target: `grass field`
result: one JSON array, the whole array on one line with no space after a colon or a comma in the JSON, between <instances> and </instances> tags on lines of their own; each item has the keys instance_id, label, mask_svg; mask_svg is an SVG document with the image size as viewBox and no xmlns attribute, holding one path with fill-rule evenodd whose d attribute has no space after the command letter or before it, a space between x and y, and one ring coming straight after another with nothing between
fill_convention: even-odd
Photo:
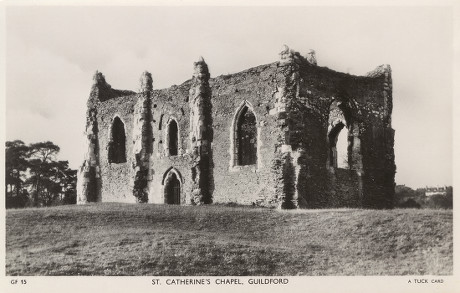
<instances>
[{"instance_id":1,"label":"grass field","mask_svg":"<svg viewBox=\"0 0 460 293\"><path fill-rule=\"evenodd\" d=\"M353 209L284 211L251 207L207 206L178 206L143 204L117 204L110 203L81 206L70 206L17 210L8 210L6 214L6 275L166 275L170 276L219 275L232 276L249 275L451 275L453 265L452 210L357 210Z\"/></svg>"}]
</instances>

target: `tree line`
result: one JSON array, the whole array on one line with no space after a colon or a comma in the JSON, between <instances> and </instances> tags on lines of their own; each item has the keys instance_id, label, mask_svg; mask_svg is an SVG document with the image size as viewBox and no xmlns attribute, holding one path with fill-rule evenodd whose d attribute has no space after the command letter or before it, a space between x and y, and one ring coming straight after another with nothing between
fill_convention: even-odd
<instances>
[{"instance_id":1,"label":"tree line","mask_svg":"<svg viewBox=\"0 0 460 293\"><path fill-rule=\"evenodd\" d=\"M6 141L5 162L6 168L5 181L6 208L16 208L32 206L36 207L41 206L48 206L62 204L72 204L76 203L76 192L77 170L70 169L67 161L60 161L56 158L60 150L60 147L49 141L28 144L27 146L22 140Z\"/></svg>"},{"instance_id":2,"label":"tree line","mask_svg":"<svg viewBox=\"0 0 460 293\"><path fill-rule=\"evenodd\" d=\"M403 185L396 185L395 190L395 208L418 208L453 209L453 190L452 186L447 187L445 194L437 194L429 196L426 196L426 188L421 188L413 189L407 186Z\"/></svg>"}]
</instances>

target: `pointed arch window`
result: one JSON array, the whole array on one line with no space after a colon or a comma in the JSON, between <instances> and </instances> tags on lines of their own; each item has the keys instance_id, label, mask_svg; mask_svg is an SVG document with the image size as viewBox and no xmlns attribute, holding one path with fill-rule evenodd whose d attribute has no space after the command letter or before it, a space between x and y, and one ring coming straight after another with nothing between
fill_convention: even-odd
<instances>
[{"instance_id":1,"label":"pointed arch window","mask_svg":"<svg viewBox=\"0 0 460 293\"><path fill-rule=\"evenodd\" d=\"M176 121L172 119L168 125L168 148L169 154L170 156L174 156L178 155L178 149L179 149L178 145L179 141L179 137L178 126Z\"/></svg>"},{"instance_id":2,"label":"pointed arch window","mask_svg":"<svg viewBox=\"0 0 460 293\"><path fill-rule=\"evenodd\" d=\"M125 129L124 124L119 117L115 117L113 121L111 129L111 133L108 151L108 155L109 163L122 163L126 162L126 140Z\"/></svg>"},{"instance_id":3,"label":"pointed arch window","mask_svg":"<svg viewBox=\"0 0 460 293\"><path fill-rule=\"evenodd\" d=\"M348 129L343 123L339 123L333 127L329 133L328 137L329 141L329 149L330 167L339 168L349 168L348 161Z\"/></svg>"},{"instance_id":4,"label":"pointed arch window","mask_svg":"<svg viewBox=\"0 0 460 293\"><path fill-rule=\"evenodd\" d=\"M244 105L237 114L235 123L234 124L234 161L235 159L234 165L238 166L255 165L257 162L257 129L256 118L254 114L248 106Z\"/></svg>"},{"instance_id":5,"label":"pointed arch window","mask_svg":"<svg viewBox=\"0 0 460 293\"><path fill-rule=\"evenodd\" d=\"M338 168L349 168L349 159L350 155L349 146L349 134L348 127L343 111L339 107L337 102L333 102L330 107L329 118L328 143L328 163L329 167Z\"/></svg>"}]
</instances>

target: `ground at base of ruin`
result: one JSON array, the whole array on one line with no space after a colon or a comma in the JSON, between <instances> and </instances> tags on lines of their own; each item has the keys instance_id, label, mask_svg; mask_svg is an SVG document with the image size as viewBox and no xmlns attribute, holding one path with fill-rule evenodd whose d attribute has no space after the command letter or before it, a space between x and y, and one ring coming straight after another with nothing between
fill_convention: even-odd
<instances>
[{"instance_id":1,"label":"ground at base of ruin","mask_svg":"<svg viewBox=\"0 0 460 293\"><path fill-rule=\"evenodd\" d=\"M377 210L343 209L313 210L296 210L292 211L250 207L213 205L203 206L177 206L169 205L104 203L87 205L6 210L6 275L74 275L189 276L262 276L283 275L287 276L350 275L451 275L453 271L453 210L419 210L411 209Z\"/></svg>"}]
</instances>

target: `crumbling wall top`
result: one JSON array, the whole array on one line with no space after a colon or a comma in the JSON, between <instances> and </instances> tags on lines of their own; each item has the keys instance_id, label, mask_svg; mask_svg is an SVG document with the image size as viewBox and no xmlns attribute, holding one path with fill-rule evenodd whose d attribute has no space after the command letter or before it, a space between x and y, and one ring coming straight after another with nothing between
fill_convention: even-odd
<instances>
[{"instance_id":1,"label":"crumbling wall top","mask_svg":"<svg viewBox=\"0 0 460 293\"><path fill-rule=\"evenodd\" d=\"M140 93L147 92L151 92L153 89L153 81L151 73L147 72L149 71L144 71L141 76L140 79L140 86L139 91Z\"/></svg>"},{"instance_id":2,"label":"crumbling wall top","mask_svg":"<svg viewBox=\"0 0 460 293\"><path fill-rule=\"evenodd\" d=\"M369 77L371 77L372 78L385 75L385 77L388 77L391 73L391 69L390 65L386 64L384 64L377 67L373 70L369 72L364 76Z\"/></svg>"},{"instance_id":3,"label":"crumbling wall top","mask_svg":"<svg viewBox=\"0 0 460 293\"><path fill-rule=\"evenodd\" d=\"M292 63L299 63L306 62L312 65L317 65L316 54L315 50L311 49L307 52L306 56L303 56L298 52L292 49L291 49L286 45L284 45L282 51L279 53L280 57L280 63L282 64L294 62Z\"/></svg>"},{"instance_id":4,"label":"crumbling wall top","mask_svg":"<svg viewBox=\"0 0 460 293\"><path fill-rule=\"evenodd\" d=\"M199 60L196 62L194 62L194 72L193 77L194 77L207 80L210 78L210 75L208 67L206 63L203 58L203 57L200 56Z\"/></svg>"},{"instance_id":5,"label":"crumbling wall top","mask_svg":"<svg viewBox=\"0 0 460 293\"><path fill-rule=\"evenodd\" d=\"M101 71L100 73L97 69L95 73L93 76L93 85L104 86L111 88L110 87L110 85L106 83L105 77Z\"/></svg>"}]
</instances>

